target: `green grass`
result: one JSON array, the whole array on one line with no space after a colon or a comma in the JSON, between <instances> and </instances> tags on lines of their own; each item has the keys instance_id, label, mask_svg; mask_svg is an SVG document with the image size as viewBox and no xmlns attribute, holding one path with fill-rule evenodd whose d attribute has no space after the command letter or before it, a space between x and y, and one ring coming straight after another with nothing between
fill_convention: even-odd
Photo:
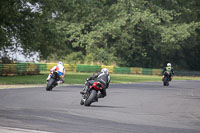
<instances>
[{"instance_id":1,"label":"green grass","mask_svg":"<svg viewBox=\"0 0 200 133\"><path fill-rule=\"evenodd\" d=\"M44 84L46 83L46 79L48 75L47 72L46 74L36 75L17 76L7 77L0 77L0 84L3 85L20 84ZM142 82L159 81L161 81L161 76L142 75L138 75L120 74L111 74L111 83L127 83ZM65 79L65 83L68 84L84 84L85 80L86 79L91 75L93 74L91 73L67 73ZM176 76L172 79L175 80L200 80L200 77L178 77Z\"/></svg>"},{"instance_id":2,"label":"green grass","mask_svg":"<svg viewBox=\"0 0 200 133\"><path fill-rule=\"evenodd\" d=\"M142 82L146 82L157 81L161 81L162 76L157 76L153 75L155 76L149 75L125 75L113 74L112 77L112 83L127 83ZM200 80L200 77L179 77L175 76L174 75L173 80Z\"/></svg>"}]
</instances>

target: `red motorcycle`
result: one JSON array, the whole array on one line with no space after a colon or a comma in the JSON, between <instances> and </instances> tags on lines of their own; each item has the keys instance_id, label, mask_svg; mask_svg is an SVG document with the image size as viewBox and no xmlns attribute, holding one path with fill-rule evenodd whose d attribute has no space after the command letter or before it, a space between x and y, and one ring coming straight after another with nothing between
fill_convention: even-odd
<instances>
[{"instance_id":1,"label":"red motorcycle","mask_svg":"<svg viewBox=\"0 0 200 133\"><path fill-rule=\"evenodd\" d=\"M89 86L85 93L80 93L82 94L82 98L80 102L81 105L90 106L92 102L96 102L98 99L98 98L97 96L99 92L102 88L102 84L99 82L94 82L92 83L94 84L90 85ZM84 89L86 89L87 85L86 87L86 84Z\"/></svg>"}]
</instances>

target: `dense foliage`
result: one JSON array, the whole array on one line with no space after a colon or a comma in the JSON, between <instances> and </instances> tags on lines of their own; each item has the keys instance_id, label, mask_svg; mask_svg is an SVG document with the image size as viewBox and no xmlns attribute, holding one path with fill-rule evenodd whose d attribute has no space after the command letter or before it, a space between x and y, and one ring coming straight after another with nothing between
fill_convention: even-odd
<instances>
[{"instance_id":1,"label":"dense foliage","mask_svg":"<svg viewBox=\"0 0 200 133\"><path fill-rule=\"evenodd\" d=\"M106 65L113 64L121 66L134 66L160 68L165 62L170 62L177 68L192 70L200 70L200 21L200 0L141 0L14 0L0 0L0 48L5 49L6 47L13 48L17 46L21 46L25 54L30 53L30 51L36 51L40 53L41 59L62 59L68 62L74 62L85 63L98 62Z\"/></svg>"}]
</instances>

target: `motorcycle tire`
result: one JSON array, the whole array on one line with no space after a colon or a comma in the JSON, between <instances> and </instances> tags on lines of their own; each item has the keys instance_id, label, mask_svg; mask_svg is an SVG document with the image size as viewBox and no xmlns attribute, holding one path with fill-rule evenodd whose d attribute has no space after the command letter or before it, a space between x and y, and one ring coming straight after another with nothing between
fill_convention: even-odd
<instances>
[{"instance_id":1,"label":"motorcycle tire","mask_svg":"<svg viewBox=\"0 0 200 133\"><path fill-rule=\"evenodd\" d=\"M90 106L91 104L94 100L95 98L96 100L97 95L97 91L96 90L92 90L90 96L89 95L88 100L87 98L84 104L86 106Z\"/></svg>"},{"instance_id":2,"label":"motorcycle tire","mask_svg":"<svg viewBox=\"0 0 200 133\"><path fill-rule=\"evenodd\" d=\"M168 82L168 80L166 76L163 80L163 85L166 86L167 86Z\"/></svg>"},{"instance_id":3,"label":"motorcycle tire","mask_svg":"<svg viewBox=\"0 0 200 133\"><path fill-rule=\"evenodd\" d=\"M55 82L55 79L51 78L48 82L47 84L46 91L52 91L54 82Z\"/></svg>"}]
</instances>

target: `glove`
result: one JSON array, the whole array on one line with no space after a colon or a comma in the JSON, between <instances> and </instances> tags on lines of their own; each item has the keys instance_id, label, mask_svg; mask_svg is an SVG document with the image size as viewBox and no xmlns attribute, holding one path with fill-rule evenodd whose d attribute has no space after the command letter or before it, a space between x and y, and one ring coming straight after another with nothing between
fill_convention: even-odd
<instances>
[{"instance_id":1,"label":"glove","mask_svg":"<svg viewBox=\"0 0 200 133\"><path fill-rule=\"evenodd\" d=\"M85 84L90 80L86 79L85 82Z\"/></svg>"},{"instance_id":2,"label":"glove","mask_svg":"<svg viewBox=\"0 0 200 133\"><path fill-rule=\"evenodd\" d=\"M51 74L56 70L50 70L50 74Z\"/></svg>"}]
</instances>

